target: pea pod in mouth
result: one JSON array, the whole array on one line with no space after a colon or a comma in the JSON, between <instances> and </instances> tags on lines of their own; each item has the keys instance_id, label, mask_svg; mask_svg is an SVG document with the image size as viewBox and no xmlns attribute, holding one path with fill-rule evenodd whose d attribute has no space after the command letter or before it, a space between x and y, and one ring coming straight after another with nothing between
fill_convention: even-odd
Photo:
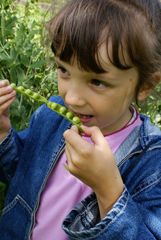
<instances>
[{"instance_id":1,"label":"pea pod in mouth","mask_svg":"<svg viewBox=\"0 0 161 240\"><path fill-rule=\"evenodd\" d=\"M21 86L18 86L17 88L16 84L12 83L11 84L11 85L15 91L37 101L46 103L48 107L49 108L60 115L66 119L74 125L76 125L81 133L83 133L83 131L81 127L81 125L83 125L79 118L71 112L66 108L57 103L48 101L47 99L39 94L34 92L29 89L26 89ZM9 85L8 83L5 84Z\"/></svg>"}]
</instances>

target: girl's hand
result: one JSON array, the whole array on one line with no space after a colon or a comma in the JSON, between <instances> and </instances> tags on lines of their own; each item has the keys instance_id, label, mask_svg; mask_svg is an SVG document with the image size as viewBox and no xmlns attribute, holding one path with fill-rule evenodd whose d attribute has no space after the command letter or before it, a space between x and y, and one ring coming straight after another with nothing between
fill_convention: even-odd
<instances>
[{"instance_id":1,"label":"girl's hand","mask_svg":"<svg viewBox=\"0 0 161 240\"><path fill-rule=\"evenodd\" d=\"M9 107L15 99L16 92L14 91L12 86L6 86L6 81L9 83L8 80L3 80L4 81L0 81L0 143L6 137L10 129L11 123L10 125L9 112Z\"/></svg>"},{"instance_id":2,"label":"girl's hand","mask_svg":"<svg viewBox=\"0 0 161 240\"><path fill-rule=\"evenodd\" d=\"M90 136L95 146L93 146L82 138L79 134L77 126L73 126L72 129L68 130L64 133L64 137L66 142L66 148L65 146L66 155L68 162L68 168L70 173L92 188L96 195L98 201L101 218L102 218L107 214L114 204L122 194L124 188L122 179L112 152L106 140L99 129L100 128L95 127L91 127L81 126L83 130L86 135Z\"/></svg>"}]
</instances>

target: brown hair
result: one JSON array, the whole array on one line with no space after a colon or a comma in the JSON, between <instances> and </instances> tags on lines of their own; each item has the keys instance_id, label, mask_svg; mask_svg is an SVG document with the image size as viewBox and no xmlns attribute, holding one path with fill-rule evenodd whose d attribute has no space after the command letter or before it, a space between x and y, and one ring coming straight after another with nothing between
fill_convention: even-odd
<instances>
[{"instance_id":1,"label":"brown hair","mask_svg":"<svg viewBox=\"0 0 161 240\"><path fill-rule=\"evenodd\" d=\"M51 47L53 52L57 56L63 61L70 63L75 56L79 67L87 71L92 71L97 73L101 73L105 72L99 61L99 48L102 43L106 43L107 54L112 64L117 67L125 70L135 66L139 69L140 79L136 91L136 103L137 101L137 95L142 85L146 83L153 88L154 86L154 80L152 76L154 73L161 70L161 5L158 0L71 0L50 20L48 25L49 35L52 41ZM108 48L110 39L112 42L112 52L109 53ZM130 61L127 61L125 55L128 55Z\"/></svg>"}]
</instances>

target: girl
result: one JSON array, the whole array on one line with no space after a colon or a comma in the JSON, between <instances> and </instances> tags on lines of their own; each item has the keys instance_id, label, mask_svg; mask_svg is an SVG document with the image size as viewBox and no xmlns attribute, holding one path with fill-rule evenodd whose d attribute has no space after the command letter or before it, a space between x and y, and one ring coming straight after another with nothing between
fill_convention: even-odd
<instances>
[{"instance_id":1,"label":"girl","mask_svg":"<svg viewBox=\"0 0 161 240\"><path fill-rule=\"evenodd\" d=\"M84 133L81 137L76 126L72 127L68 121L44 106L37 110L31 119L29 128L22 132L16 133L12 127L8 117L10 104L15 100L15 92L11 86L7 87L4 81L0 82L0 180L10 185L0 225L0 233L1 239L8 240L30 239L35 240L100 239L161 239L161 133L158 127L150 124L148 117L139 114L131 104L134 99L138 102L144 100L152 91L155 85L160 81L161 57L161 6L158 0L70 0L49 22L48 29L52 43L51 47L55 55L55 61L58 68L58 85L60 96L51 98L51 100L67 107L71 111L80 118L83 124L82 128ZM66 174L63 164L68 164L70 173Z\"/></svg>"}]
</instances>

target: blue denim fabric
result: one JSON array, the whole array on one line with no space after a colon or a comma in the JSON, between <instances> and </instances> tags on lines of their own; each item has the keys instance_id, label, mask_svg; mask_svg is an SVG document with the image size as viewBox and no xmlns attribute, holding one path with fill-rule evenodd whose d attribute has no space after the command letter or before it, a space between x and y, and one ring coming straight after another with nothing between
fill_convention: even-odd
<instances>
[{"instance_id":1,"label":"blue denim fabric","mask_svg":"<svg viewBox=\"0 0 161 240\"><path fill-rule=\"evenodd\" d=\"M119 148L115 155L116 160L124 182L125 187L122 195L105 218L100 221L98 206L96 197L94 193L88 196L71 211L62 224L63 229L68 235L70 239L129 239L161 239L161 132L156 126L150 125L148 117L142 115L143 124L135 129ZM64 149L65 145L63 134L66 129L71 127L68 121L52 111L45 104L34 113L28 129L17 134L12 128L6 138L0 145L0 180L10 185L6 200L2 218L0 222L0 239L5 240L29 240L35 220L35 213L38 207L40 195L48 177ZM53 97L51 100L63 105L63 100L59 97Z\"/></svg>"}]
</instances>

